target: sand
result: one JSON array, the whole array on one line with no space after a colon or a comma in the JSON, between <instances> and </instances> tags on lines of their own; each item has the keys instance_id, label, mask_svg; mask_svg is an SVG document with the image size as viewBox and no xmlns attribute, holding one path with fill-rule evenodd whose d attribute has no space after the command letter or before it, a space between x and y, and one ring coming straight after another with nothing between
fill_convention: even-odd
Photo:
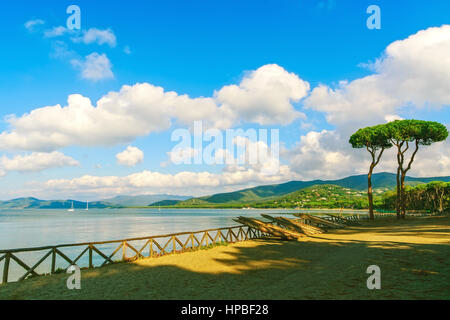
<instances>
[{"instance_id":1,"label":"sand","mask_svg":"<svg viewBox=\"0 0 450 320\"><path fill-rule=\"evenodd\" d=\"M216 247L211 249L140 260L130 263L120 263L99 268L82 271L81 290L70 290L66 288L67 273L33 278L22 282L0 285L0 299L450 299L450 217L412 218L405 221L385 220L366 222L362 225L296 241L256 240ZM368 276L366 270L369 265L378 265L381 269L381 290L368 290L366 284Z\"/></svg>"}]
</instances>

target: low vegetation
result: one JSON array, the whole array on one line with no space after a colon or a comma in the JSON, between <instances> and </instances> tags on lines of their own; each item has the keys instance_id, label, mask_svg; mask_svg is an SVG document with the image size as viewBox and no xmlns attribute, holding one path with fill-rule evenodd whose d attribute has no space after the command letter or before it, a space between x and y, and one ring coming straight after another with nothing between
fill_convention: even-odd
<instances>
[{"instance_id":1,"label":"low vegetation","mask_svg":"<svg viewBox=\"0 0 450 320\"><path fill-rule=\"evenodd\" d=\"M354 189L346 188L334 185L317 185L288 194L285 196L261 202L256 203L252 206L255 208L332 208L342 208L363 209L368 207L368 203L365 192L359 191Z\"/></svg>"},{"instance_id":2,"label":"low vegetation","mask_svg":"<svg viewBox=\"0 0 450 320\"><path fill-rule=\"evenodd\" d=\"M407 186L404 193L405 201L405 206L407 210L427 210L433 212L442 212L450 210L450 183L437 181L432 183L418 185L414 187ZM394 210L396 207L396 203L397 195L395 191L389 191L384 194L382 201L382 207L389 210L389 209Z\"/></svg>"}]
</instances>

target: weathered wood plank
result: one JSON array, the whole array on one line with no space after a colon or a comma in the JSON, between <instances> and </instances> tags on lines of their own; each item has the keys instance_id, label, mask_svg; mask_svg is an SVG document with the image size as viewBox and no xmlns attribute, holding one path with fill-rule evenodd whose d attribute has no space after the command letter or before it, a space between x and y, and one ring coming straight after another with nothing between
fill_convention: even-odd
<instances>
[{"instance_id":1,"label":"weathered wood plank","mask_svg":"<svg viewBox=\"0 0 450 320\"><path fill-rule=\"evenodd\" d=\"M162 255L166 254L167 253L160 245L156 240L153 240L153 242L160 251L159 253Z\"/></svg>"},{"instance_id":2,"label":"weathered wood plank","mask_svg":"<svg viewBox=\"0 0 450 320\"><path fill-rule=\"evenodd\" d=\"M127 247L129 248L137 254L131 258L134 259L137 257L144 257L138 250L131 245L132 244L127 243Z\"/></svg>"},{"instance_id":3,"label":"weathered wood plank","mask_svg":"<svg viewBox=\"0 0 450 320\"><path fill-rule=\"evenodd\" d=\"M112 262L112 258L122 247L123 243L121 243L113 252L109 257L109 261L110 259ZM100 266L104 266L107 262L108 261L104 261L102 265Z\"/></svg>"},{"instance_id":4,"label":"weathered wood plank","mask_svg":"<svg viewBox=\"0 0 450 320\"><path fill-rule=\"evenodd\" d=\"M105 262L108 261L111 263L114 263L111 259L102 252L97 248L94 246L92 246L92 249L98 254L105 259Z\"/></svg>"},{"instance_id":5,"label":"weathered wood plank","mask_svg":"<svg viewBox=\"0 0 450 320\"><path fill-rule=\"evenodd\" d=\"M294 221L285 217L273 217L269 215L263 214L262 215L263 217L270 220L275 221L289 229L297 232L307 234L305 235L310 235L319 234L324 232L324 230L320 229L320 228L309 225L304 224L300 222Z\"/></svg>"},{"instance_id":6,"label":"weathered wood plank","mask_svg":"<svg viewBox=\"0 0 450 320\"><path fill-rule=\"evenodd\" d=\"M254 218L240 217L239 216L238 220L245 224L246 224L264 233L268 233L275 236L290 240L296 239L306 236L300 233L282 228L259 220Z\"/></svg>"},{"instance_id":7,"label":"weathered wood plank","mask_svg":"<svg viewBox=\"0 0 450 320\"><path fill-rule=\"evenodd\" d=\"M51 250L50 250L34 265L30 268L30 270L21 277L20 276L19 281L25 280L27 276L33 271L45 260L51 255L53 251Z\"/></svg>"},{"instance_id":8,"label":"weathered wood plank","mask_svg":"<svg viewBox=\"0 0 450 320\"><path fill-rule=\"evenodd\" d=\"M65 260L70 264L68 265L74 265L74 262L63 253L59 250L57 248L55 249L57 254L59 255Z\"/></svg>"},{"instance_id":9,"label":"weathered wood plank","mask_svg":"<svg viewBox=\"0 0 450 320\"><path fill-rule=\"evenodd\" d=\"M86 247L78 256L73 262L74 262L75 265L79 259L88 251L88 247Z\"/></svg>"},{"instance_id":10,"label":"weathered wood plank","mask_svg":"<svg viewBox=\"0 0 450 320\"><path fill-rule=\"evenodd\" d=\"M37 275L38 275L34 270L30 270L32 269L20 259L16 256L14 254L10 254L11 259L12 259L19 265L23 268L24 268L26 272L31 271L32 274L36 276Z\"/></svg>"},{"instance_id":11,"label":"weathered wood plank","mask_svg":"<svg viewBox=\"0 0 450 320\"><path fill-rule=\"evenodd\" d=\"M306 214L298 213L294 213L294 215L306 220L312 221L315 224L320 226L321 225L322 225L333 228L342 228L345 226L344 225L333 222L314 216Z\"/></svg>"}]
</instances>

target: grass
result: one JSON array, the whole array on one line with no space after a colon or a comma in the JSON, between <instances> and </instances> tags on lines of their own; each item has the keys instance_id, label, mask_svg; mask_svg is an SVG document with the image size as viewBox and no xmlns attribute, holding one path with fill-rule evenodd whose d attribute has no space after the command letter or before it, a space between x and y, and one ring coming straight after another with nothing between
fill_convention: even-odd
<instances>
[{"instance_id":1,"label":"grass","mask_svg":"<svg viewBox=\"0 0 450 320\"><path fill-rule=\"evenodd\" d=\"M249 241L152 259L139 260L132 263L116 264L96 269L82 270L81 290L70 290L66 289L67 273L30 279L20 283L0 285L0 299L294 299L450 299L450 217L420 217L399 221L389 219L363 222L361 226L350 227L334 232L291 242L270 240ZM381 290L368 290L366 286L366 268L373 263L381 268Z\"/></svg>"}]
</instances>

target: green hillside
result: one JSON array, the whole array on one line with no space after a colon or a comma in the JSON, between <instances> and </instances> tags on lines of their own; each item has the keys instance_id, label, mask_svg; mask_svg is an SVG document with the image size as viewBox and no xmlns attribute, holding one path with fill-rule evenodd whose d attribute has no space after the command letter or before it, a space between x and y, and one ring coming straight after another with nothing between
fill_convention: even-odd
<instances>
[{"instance_id":1,"label":"green hillside","mask_svg":"<svg viewBox=\"0 0 450 320\"><path fill-rule=\"evenodd\" d=\"M164 200L156 202L148 205L151 207L166 206L173 206L179 203L181 201L179 200Z\"/></svg>"},{"instance_id":2,"label":"green hillside","mask_svg":"<svg viewBox=\"0 0 450 320\"><path fill-rule=\"evenodd\" d=\"M345 208L362 209L368 207L366 192L334 185L330 185L316 185L302 189L284 196L264 201L254 203L251 207L258 208L340 208Z\"/></svg>"},{"instance_id":3,"label":"green hillside","mask_svg":"<svg viewBox=\"0 0 450 320\"><path fill-rule=\"evenodd\" d=\"M227 193L222 193L181 201L174 206L179 207L239 207L243 205L254 203L286 195L293 192L316 185L333 185L357 190L358 191L365 191L367 187L367 175L363 174L336 180L293 181L281 184L260 186ZM396 175L391 173L377 173L372 176L372 181L375 191L385 191L395 188L396 184ZM427 183L433 181L441 181L450 182L450 177L438 177L424 178L406 177L405 183L412 186L423 183Z\"/></svg>"}]
</instances>

